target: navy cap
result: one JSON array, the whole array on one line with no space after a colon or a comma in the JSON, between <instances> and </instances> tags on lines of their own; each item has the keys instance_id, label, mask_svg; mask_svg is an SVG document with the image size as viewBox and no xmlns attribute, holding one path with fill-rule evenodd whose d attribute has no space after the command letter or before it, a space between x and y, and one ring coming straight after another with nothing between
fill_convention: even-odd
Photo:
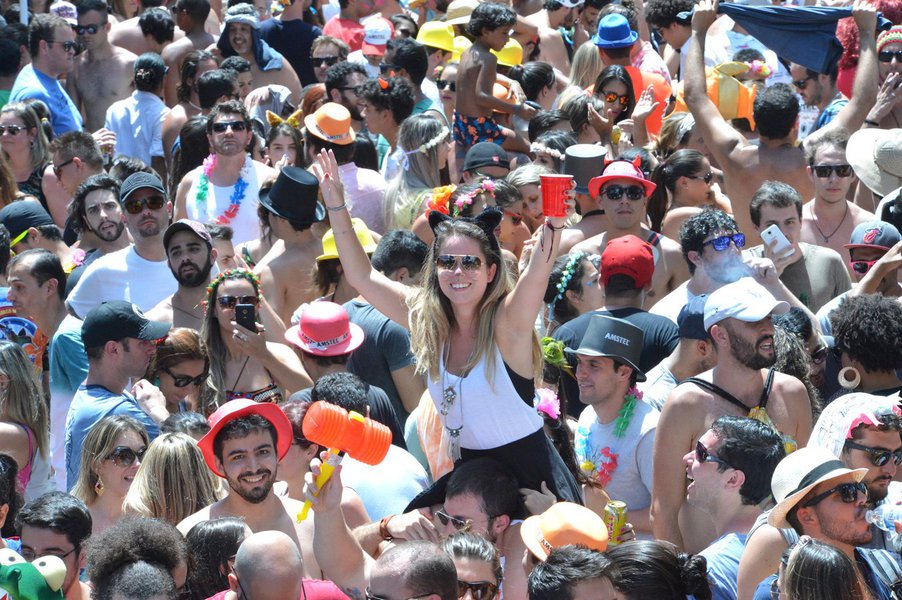
<instances>
[{"instance_id":1,"label":"navy cap","mask_svg":"<svg viewBox=\"0 0 902 600\"><path fill-rule=\"evenodd\" d=\"M29 228L55 224L53 220L47 211L37 202L23 200L11 202L0 211L0 224L4 225L9 232L11 240L9 245L12 247L23 239Z\"/></svg>"},{"instance_id":2,"label":"navy cap","mask_svg":"<svg viewBox=\"0 0 902 600\"><path fill-rule=\"evenodd\" d=\"M686 305L681 310L678 316L677 321L680 337L684 339L706 340L708 337L707 332L704 326L704 309L707 298L707 294L701 294L690 299Z\"/></svg>"},{"instance_id":3,"label":"navy cap","mask_svg":"<svg viewBox=\"0 0 902 600\"><path fill-rule=\"evenodd\" d=\"M166 192L161 180L156 175L140 171L132 174L123 182L120 188L119 202L124 203L131 194L138 189L147 188L153 189L160 192L165 196Z\"/></svg>"}]
</instances>

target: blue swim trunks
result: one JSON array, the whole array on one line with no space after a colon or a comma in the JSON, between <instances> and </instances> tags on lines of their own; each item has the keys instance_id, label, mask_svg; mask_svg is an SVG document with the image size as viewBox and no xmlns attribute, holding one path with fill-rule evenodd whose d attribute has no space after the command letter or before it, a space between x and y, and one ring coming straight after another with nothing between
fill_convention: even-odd
<instances>
[{"instance_id":1,"label":"blue swim trunks","mask_svg":"<svg viewBox=\"0 0 902 600\"><path fill-rule=\"evenodd\" d=\"M455 111L453 129L454 141L468 147L480 142L493 142L500 145L504 142L505 136L500 125L497 124L492 117L474 117L460 114Z\"/></svg>"}]
</instances>

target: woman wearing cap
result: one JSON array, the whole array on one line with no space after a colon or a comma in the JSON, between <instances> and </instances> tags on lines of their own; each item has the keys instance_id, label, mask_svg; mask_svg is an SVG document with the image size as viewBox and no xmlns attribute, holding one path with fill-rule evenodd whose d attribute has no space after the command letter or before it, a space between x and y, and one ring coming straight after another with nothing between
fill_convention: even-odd
<instances>
[{"instance_id":1,"label":"woman wearing cap","mask_svg":"<svg viewBox=\"0 0 902 600\"><path fill-rule=\"evenodd\" d=\"M541 354L533 328L540 306L565 218L546 218L530 260L514 286L494 232L501 219L500 211L488 210L474 218L452 218L433 210L429 216L435 238L424 266L423 286L412 290L373 270L352 229L334 157L321 152L314 167L331 220L342 265L351 284L382 313L411 330L411 346L420 370L428 374L430 394L448 440L452 460L489 454L506 463L524 488L540 489L543 480L557 497L581 502L581 490L543 431L543 420L534 409L535 383L542 366ZM572 192L565 192L565 203L570 213L574 205Z\"/></svg>"},{"instance_id":2,"label":"woman wearing cap","mask_svg":"<svg viewBox=\"0 0 902 600\"><path fill-rule=\"evenodd\" d=\"M195 410L199 408L201 400L200 395L204 389L209 370L209 360L207 348L197 331L187 328L175 328L170 330L165 339L157 345L156 354L152 357L145 379L154 383L165 396L167 411L172 414L188 410Z\"/></svg>"},{"instance_id":3,"label":"woman wearing cap","mask_svg":"<svg viewBox=\"0 0 902 600\"><path fill-rule=\"evenodd\" d=\"M267 341L264 328L259 322L255 323L258 331L251 331L236 322L236 309L239 304L249 304L255 307L255 315L258 319L262 300L259 289L259 281L253 273L239 268L221 273L208 287L201 336L209 351L210 371L207 381L208 391L199 412L208 415L224 402L237 398L246 398L259 402L280 402L293 392L312 386L312 382L295 353L283 344Z\"/></svg>"},{"instance_id":4,"label":"woman wearing cap","mask_svg":"<svg viewBox=\"0 0 902 600\"><path fill-rule=\"evenodd\" d=\"M343 273L331 228L324 235L322 241L323 253L316 258L313 275L315 289L314 293L318 296L317 300L325 300L339 304L343 304L357 297L359 293L351 287ZM352 218L353 228L359 242L369 257L375 252L377 245L372 233L361 219Z\"/></svg>"}]
</instances>

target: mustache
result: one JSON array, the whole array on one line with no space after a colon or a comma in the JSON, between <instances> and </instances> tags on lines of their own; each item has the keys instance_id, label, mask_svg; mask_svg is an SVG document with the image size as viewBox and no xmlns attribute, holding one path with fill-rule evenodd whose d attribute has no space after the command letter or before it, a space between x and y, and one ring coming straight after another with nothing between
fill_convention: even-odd
<instances>
[{"instance_id":1,"label":"mustache","mask_svg":"<svg viewBox=\"0 0 902 600\"><path fill-rule=\"evenodd\" d=\"M269 476L273 473L267 469L262 469L255 472L250 472L250 471L242 473L238 475L238 479L249 477L264 476Z\"/></svg>"},{"instance_id":2,"label":"mustache","mask_svg":"<svg viewBox=\"0 0 902 600\"><path fill-rule=\"evenodd\" d=\"M766 336L761 336L756 342L756 346L760 345L768 341L772 343L773 343L774 339L774 335L764 335Z\"/></svg>"}]
</instances>

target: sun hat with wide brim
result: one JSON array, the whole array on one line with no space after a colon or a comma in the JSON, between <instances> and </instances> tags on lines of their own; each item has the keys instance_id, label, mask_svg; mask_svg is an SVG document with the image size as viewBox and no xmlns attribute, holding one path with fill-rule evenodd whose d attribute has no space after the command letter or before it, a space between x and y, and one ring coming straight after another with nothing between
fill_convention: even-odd
<instances>
[{"instance_id":1,"label":"sun hat with wide brim","mask_svg":"<svg viewBox=\"0 0 902 600\"><path fill-rule=\"evenodd\" d=\"M846 150L846 159L853 167L856 176L871 190L879 196L885 196L893 190L902 186L902 129L882 129L870 128L857 130L849 139Z\"/></svg>"},{"instance_id":2,"label":"sun hat with wide brim","mask_svg":"<svg viewBox=\"0 0 902 600\"><path fill-rule=\"evenodd\" d=\"M544 561L553 549L566 545L579 544L601 552L606 550L608 543L608 531L604 520L592 510L578 504L567 502L557 502L542 514L529 517L521 524L520 533L522 540L533 555Z\"/></svg>"}]
</instances>

